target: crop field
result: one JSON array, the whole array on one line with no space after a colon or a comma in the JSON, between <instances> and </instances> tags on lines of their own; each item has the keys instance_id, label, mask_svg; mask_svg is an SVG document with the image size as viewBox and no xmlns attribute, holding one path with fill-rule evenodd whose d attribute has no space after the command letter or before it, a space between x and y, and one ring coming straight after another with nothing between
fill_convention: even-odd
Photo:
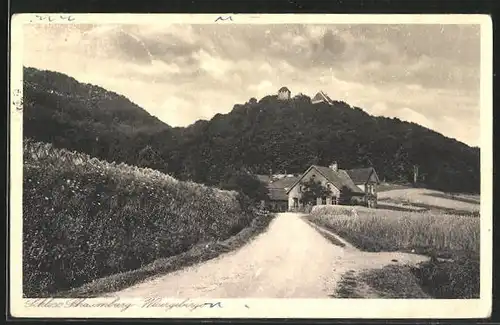
<instances>
[{"instance_id":1,"label":"crop field","mask_svg":"<svg viewBox=\"0 0 500 325\"><path fill-rule=\"evenodd\" d=\"M311 214L311 220L320 225L336 233L354 245L366 251L424 251L428 253L439 253L440 255L453 252L470 252L479 255L479 218L446 214L437 214L430 212L405 212L357 207L328 206L313 210Z\"/></svg>"},{"instance_id":2,"label":"crop field","mask_svg":"<svg viewBox=\"0 0 500 325\"><path fill-rule=\"evenodd\" d=\"M379 202L382 204L387 203L394 203L411 207L419 207L425 209L435 210L443 213L450 214L470 215L479 216L480 204L479 195L445 193L428 189L412 188L407 189L397 189L381 192L378 195Z\"/></svg>"},{"instance_id":3,"label":"crop field","mask_svg":"<svg viewBox=\"0 0 500 325\"><path fill-rule=\"evenodd\" d=\"M138 268L157 259L175 255L186 251L197 244L226 239L239 232L251 222L255 215L249 208L242 207L237 193L212 188L189 182L182 182L157 171L101 161L82 154L54 148L48 144L24 140L23 205L23 286L25 297L48 295L52 293L77 287L101 277Z\"/></svg>"},{"instance_id":4,"label":"crop field","mask_svg":"<svg viewBox=\"0 0 500 325\"><path fill-rule=\"evenodd\" d=\"M342 206L317 206L311 213L309 217L310 221L335 233L342 237L360 250L372 252L393 251L408 252L430 256L431 260L422 264L417 268L411 269L426 293L435 298L478 298L479 292L480 219L471 212L470 215L456 215L448 213L444 214L431 210L423 212L401 211ZM363 276L365 281L372 281L371 285L381 287L393 287L399 280L390 275L402 275L410 279L410 268L402 268L397 270L392 267L387 267L383 269L367 271ZM375 278L381 280L373 282ZM382 272L385 276L381 277Z\"/></svg>"}]
</instances>

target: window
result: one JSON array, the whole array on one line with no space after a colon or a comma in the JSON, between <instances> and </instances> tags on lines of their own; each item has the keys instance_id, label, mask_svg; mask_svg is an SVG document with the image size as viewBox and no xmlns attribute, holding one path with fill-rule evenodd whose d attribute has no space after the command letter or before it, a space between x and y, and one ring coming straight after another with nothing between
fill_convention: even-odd
<instances>
[{"instance_id":1,"label":"window","mask_svg":"<svg viewBox=\"0 0 500 325\"><path fill-rule=\"evenodd\" d=\"M311 178L313 179L317 176L315 174L312 174Z\"/></svg>"},{"instance_id":2,"label":"window","mask_svg":"<svg viewBox=\"0 0 500 325\"><path fill-rule=\"evenodd\" d=\"M326 197L322 197L322 205L326 205Z\"/></svg>"},{"instance_id":3,"label":"window","mask_svg":"<svg viewBox=\"0 0 500 325\"><path fill-rule=\"evenodd\" d=\"M296 208L298 207L298 198L293 198L293 207Z\"/></svg>"}]
</instances>

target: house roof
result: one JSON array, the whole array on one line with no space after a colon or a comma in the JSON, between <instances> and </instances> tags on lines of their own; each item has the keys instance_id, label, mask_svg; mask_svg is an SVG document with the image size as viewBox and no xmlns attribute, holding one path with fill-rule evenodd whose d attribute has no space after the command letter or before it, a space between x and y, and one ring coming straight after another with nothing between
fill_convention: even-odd
<instances>
[{"instance_id":1,"label":"house roof","mask_svg":"<svg viewBox=\"0 0 500 325\"><path fill-rule=\"evenodd\" d=\"M284 177L280 179L274 181L269 184L269 187L272 188L281 188L286 190L292 186L298 179L300 177L293 176L295 177Z\"/></svg>"},{"instance_id":2,"label":"house roof","mask_svg":"<svg viewBox=\"0 0 500 325\"><path fill-rule=\"evenodd\" d=\"M322 166L312 165L297 179L295 183L288 188L287 193L298 183L300 182L303 177L307 174L310 169L314 168L324 177L336 187L340 190L346 186L350 191L358 193L364 193L361 189L357 187L349 176L347 172L343 170L339 170L335 171L331 168Z\"/></svg>"},{"instance_id":3,"label":"house roof","mask_svg":"<svg viewBox=\"0 0 500 325\"><path fill-rule=\"evenodd\" d=\"M333 100L325 93L322 91L321 92L331 104L333 104Z\"/></svg>"},{"instance_id":4,"label":"house roof","mask_svg":"<svg viewBox=\"0 0 500 325\"><path fill-rule=\"evenodd\" d=\"M369 168L363 168L351 169L346 171L349 176L353 181L356 184L365 184L368 180L372 173L375 173L375 176L377 180L378 183L379 181L378 176L375 171L376 170L372 167L367 167Z\"/></svg>"},{"instance_id":5,"label":"house roof","mask_svg":"<svg viewBox=\"0 0 500 325\"><path fill-rule=\"evenodd\" d=\"M267 184L268 183L269 183L271 179L270 175L255 175L258 180Z\"/></svg>"},{"instance_id":6,"label":"house roof","mask_svg":"<svg viewBox=\"0 0 500 325\"><path fill-rule=\"evenodd\" d=\"M288 200L287 191L283 188L277 188L269 187L268 190L268 195L270 200L275 201L286 201Z\"/></svg>"},{"instance_id":7,"label":"house roof","mask_svg":"<svg viewBox=\"0 0 500 325\"><path fill-rule=\"evenodd\" d=\"M291 176L285 176L275 180L274 181L270 175L256 175L257 178L262 182L266 183L268 189L268 193L269 199L275 201L279 201L288 200L287 193L288 188L295 183L298 178L297 176L289 177Z\"/></svg>"},{"instance_id":8,"label":"house roof","mask_svg":"<svg viewBox=\"0 0 500 325\"><path fill-rule=\"evenodd\" d=\"M328 167L320 166L313 166L326 178L336 187L340 190L345 186L346 187L353 192L363 192L355 184L346 171L340 169L336 171Z\"/></svg>"},{"instance_id":9,"label":"house roof","mask_svg":"<svg viewBox=\"0 0 500 325\"><path fill-rule=\"evenodd\" d=\"M333 102L329 96L325 93L322 91L320 91L313 97L312 102L319 102L324 101L330 104L333 104Z\"/></svg>"},{"instance_id":10,"label":"house roof","mask_svg":"<svg viewBox=\"0 0 500 325\"><path fill-rule=\"evenodd\" d=\"M278 92L282 92L287 91L285 92L290 92L290 90L286 87L281 87Z\"/></svg>"}]
</instances>

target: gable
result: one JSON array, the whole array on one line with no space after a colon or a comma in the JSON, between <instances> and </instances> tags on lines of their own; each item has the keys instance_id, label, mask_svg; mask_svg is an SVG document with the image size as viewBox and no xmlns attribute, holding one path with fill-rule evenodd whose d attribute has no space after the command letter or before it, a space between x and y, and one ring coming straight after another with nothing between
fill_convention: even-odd
<instances>
[{"instance_id":1,"label":"gable","mask_svg":"<svg viewBox=\"0 0 500 325\"><path fill-rule=\"evenodd\" d=\"M375 170L373 170L370 176L368 181L370 182L379 183L378 175L376 174Z\"/></svg>"},{"instance_id":2,"label":"gable","mask_svg":"<svg viewBox=\"0 0 500 325\"><path fill-rule=\"evenodd\" d=\"M299 185L302 181L308 179L307 176L313 176L311 175L315 172L310 172L314 169L314 165L311 165L299 178L290 186L286 192L288 193L293 189ZM315 174L319 174L318 172Z\"/></svg>"},{"instance_id":3,"label":"gable","mask_svg":"<svg viewBox=\"0 0 500 325\"><path fill-rule=\"evenodd\" d=\"M326 99L319 93L317 93L312 99L312 101L323 101Z\"/></svg>"},{"instance_id":4,"label":"gable","mask_svg":"<svg viewBox=\"0 0 500 325\"><path fill-rule=\"evenodd\" d=\"M333 102L328 95L326 95L323 91L319 91L311 100L313 104L316 103L325 102L331 105Z\"/></svg>"}]
</instances>

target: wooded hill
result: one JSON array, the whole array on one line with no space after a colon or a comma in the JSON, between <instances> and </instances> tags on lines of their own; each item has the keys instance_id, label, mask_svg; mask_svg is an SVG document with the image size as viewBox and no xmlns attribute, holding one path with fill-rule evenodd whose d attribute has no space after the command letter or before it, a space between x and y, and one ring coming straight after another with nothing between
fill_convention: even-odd
<instances>
[{"instance_id":1,"label":"wooded hill","mask_svg":"<svg viewBox=\"0 0 500 325\"><path fill-rule=\"evenodd\" d=\"M312 105L308 96L299 96L287 101L279 101L276 96L267 96L258 101L252 98L248 103L235 105L229 114L216 114L210 121L201 120L185 128L171 127L122 96L99 87L81 83L61 73L24 68L24 136L40 141L51 142L56 146L86 153L102 159L153 168L180 178L218 186L236 172L267 174L271 171L275 173L301 173L312 164L327 165L335 159L342 169L373 166L382 180L389 181L411 181L413 177L413 165L419 165L419 182L424 186L445 191L478 192L480 179L479 148L474 148L419 125L402 121L396 118L374 117L359 108L337 101L330 105L323 103Z\"/></svg>"}]
</instances>

